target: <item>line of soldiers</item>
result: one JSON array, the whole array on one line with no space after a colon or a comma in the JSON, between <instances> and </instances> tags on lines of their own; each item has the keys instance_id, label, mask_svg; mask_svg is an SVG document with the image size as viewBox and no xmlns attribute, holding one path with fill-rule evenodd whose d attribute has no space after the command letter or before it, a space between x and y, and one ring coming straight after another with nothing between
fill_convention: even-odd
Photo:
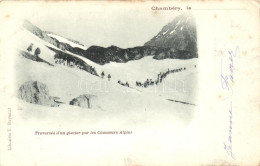
<instances>
[{"instance_id":1,"label":"line of soldiers","mask_svg":"<svg viewBox=\"0 0 260 166\"><path fill-rule=\"evenodd\" d=\"M185 66L184 68L180 68L171 70L169 69L165 72L164 73L160 72L157 76L157 78L154 82L152 79L148 79L143 83L136 81L136 86L142 87L146 87L145 88L151 85L157 84L156 85L162 82L163 79L166 78L167 75L171 73L179 72L183 70L186 70Z\"/></svg>"},{"instance_id":2,"label":"line of soldiers","mask_svg":"<svg viewBox=\"0 0 260 166\"><path fill-rule=\"evenodd\" d=\"M129 83L128 82L124 83L119 80L118 79L118 83L123 86L129 87Z\"/></svg>"}]
</instances>

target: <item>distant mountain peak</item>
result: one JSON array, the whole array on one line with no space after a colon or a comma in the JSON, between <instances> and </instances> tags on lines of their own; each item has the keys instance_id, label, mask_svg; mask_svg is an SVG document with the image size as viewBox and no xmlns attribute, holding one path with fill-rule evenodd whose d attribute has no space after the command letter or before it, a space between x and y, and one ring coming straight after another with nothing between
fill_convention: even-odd
<instances>
[{"instance_id":1,"label":"distant mountain peak","mask_svg":"<svg viewBox=\"0 0 260 166\"><path fill-rule=\"evenodd\" d=\"M163 27L160 32L149 41L144 44L146 46L153 46L167 48L171 48L175 50L192 52L196 55L193 57L197 57L197 37L195 19L191 14L186 13L176 17L175 19Z\"/></svg>"}]
</instances>

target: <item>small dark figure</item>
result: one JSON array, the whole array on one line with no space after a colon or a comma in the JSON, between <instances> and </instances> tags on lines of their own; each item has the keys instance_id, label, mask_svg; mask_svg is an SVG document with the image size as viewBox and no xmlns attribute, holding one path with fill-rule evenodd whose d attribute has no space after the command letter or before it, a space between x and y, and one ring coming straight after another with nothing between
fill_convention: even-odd
<instances>
[{"instance_id":1,"label":"small dark figure","mask_svg":"<svg viewBox=\"0 0 260 166\"><path fill-rule=\"evenodd\" d=\"M129 87L129 83L127 81L125 85L128 87Z\"/></svg>"},{"instance_id":2,"label":"small dark figure","mask_svg":"<svg viewBox=\"0 0 260 166\"><path fill-rule=\"evenodd\" d=\"M196 69L196 64L195 67Z\"/></svg>"},{"instance_id":3,"label":"small dark figure","mask_svg":"<svg viewBox=\"0 0 260 166\"><path fill-rule=\"evenodd\" d=\"M169 74L170 72L169 67L168 70L166 73Z\"/></svg>"},{"instance_id":4,"label":"small dark figure","mask_svg":"<svg viewBox=\"0 0 260 166\"><path fill-rule=\"evenodd\" d=\"M119 79L118 81L119 85L121 82Z\"/></svg>"},{"instance_id":5,"label":"small dark figure","mask_svg":"<svg viewBox=\"0 0 260 166\"><path fill-rule=\"evenodd\" d=\"M111 75L109 73L108 77L108 81L110 81Z\"/></svg>"},{"instance_id":6,"label":"small dark figure","mask_svg":"<svg viewBox=\"0 0 260 166\"><path fill-rule=\"evenodd\" d=\"M105 75L104 72L104 71L102 71L101 76L103 79Z\"/></svg>"},{"instance_id":7,"label":"small dark figure","mask_svg":"<svg viewBox=\"0 0 260 166\"><path fill-rule=\"evenodd\" d=\"M149 85L149 79L147 77L146 84Z\"/></svg>"},{"instance_id":8,"label":"small dark figure","mask_svg":"<svg viewBox=\"0 0 260 166\"><path fill-rule=\"evenodd\" d=\"M28 52L31 52L32 50L33 44L31 43L27 49Z\"/></svg>"},{"instance_id":9,"label":"small dark figure","mask_svg":"<svg viewBox=\"0 0 260 166\"><path fill-rule=\"evenodd\" d=\"M34 53L37 59L39 58L39 53L40 55L41 51L38 47L35 51L35 53Z\"/></svg>"},{"instance_id":10,"label":"small dark figure","mask_svg":"<svg viewBox=\"0 0 260 166\"><path fill-rule=\"evenodd\" d=\"M186 70L185 66L184 69L185 70Z\"/></svg>"}]
</instances>

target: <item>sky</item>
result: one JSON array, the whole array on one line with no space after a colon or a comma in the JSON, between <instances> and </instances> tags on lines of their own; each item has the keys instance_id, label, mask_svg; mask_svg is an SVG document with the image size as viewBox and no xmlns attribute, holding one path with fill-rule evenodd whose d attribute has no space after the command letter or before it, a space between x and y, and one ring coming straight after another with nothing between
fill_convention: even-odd
<instances>
[{"instance_id":1,"label":"sky","mask_svg":"<svg viewBox=\"0 0 260 166\"><path fill-rule=\"evenodd\" d=\"M106 47L113 45L123 48L135 47L136 46L141 46L148 41L160 31L162 27L172 21L181 12L173 11L156 11L151 10L152 4L146 3L138 4L132 3L104 2L98 3L90 2L88 3L84 2L72 3L61 2L52 4L44 3L33 3L24 8L26 12L24 17L35 25L44 30L53 32L57 34L80 42L88 47L92 45L96 45Z\"/></svg>"}]
</instances>

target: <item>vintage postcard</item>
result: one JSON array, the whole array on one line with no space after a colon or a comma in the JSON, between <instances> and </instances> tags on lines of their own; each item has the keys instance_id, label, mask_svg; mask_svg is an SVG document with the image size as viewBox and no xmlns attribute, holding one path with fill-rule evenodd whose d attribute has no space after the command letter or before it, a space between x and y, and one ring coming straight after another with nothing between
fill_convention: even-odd
<instances>
[{"instance_id":1,"label":"vintage postcard","mask_svg":"<svg viewBox=\"0 0 260 166\"><path fill-rule=\"evenodd\" d=\"M258 0L241 1L210 1L20 1L0 1L0 86L1 90L0 101L1 111L0 118L0 166L176 166L204 166L208 165L225 166L233 165L242 166L260 166L260 160L260 67L259 55L260 29L260 4Z\"/></svg>"}]
</instances>

